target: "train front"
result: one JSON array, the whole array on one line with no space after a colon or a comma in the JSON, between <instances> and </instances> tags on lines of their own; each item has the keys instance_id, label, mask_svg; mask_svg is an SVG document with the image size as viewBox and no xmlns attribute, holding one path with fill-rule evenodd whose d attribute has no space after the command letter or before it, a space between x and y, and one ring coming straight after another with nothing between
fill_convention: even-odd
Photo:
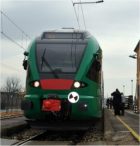
<instances>
[{"instance_id":1,"label":"train front","mask_svg":"<svg viewBox=\"0 0 140 146\"><path fill-rule=\"evenodd\" d=\"M25 116L26 116L31 124L32 125L36 124L40 127L45 125L52 125L50 127L52 128L56 126L56 122L63 123L76 123L76 121L89 121L94 118L98 118L101 117L101 84L97 81L93 81L89 76L89 72L94 60L95 63L97 60L97 55L100 52L98 44L87 34L84 32L44 32L41 37L36 39L32 44L29 49L28 53L24 53L28 57L26 61L27 70L26 87L26 94L23 102L22 103L22 108L24 111Z\"/></svg>"}]
</instances>

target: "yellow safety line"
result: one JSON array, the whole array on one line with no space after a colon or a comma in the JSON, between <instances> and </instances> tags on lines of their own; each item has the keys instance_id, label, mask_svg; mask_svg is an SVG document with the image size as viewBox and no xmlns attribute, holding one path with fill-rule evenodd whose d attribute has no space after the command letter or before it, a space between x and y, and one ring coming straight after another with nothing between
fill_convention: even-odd
<instances>
[{"instance_id":1,"label":"yellow safety line","mask_svg":"<svg viewBox=\"0 0 140 146\"><path fill-rule=\"evenodd\" d=\"M119 117L117 116L115 117L127 128L136 139L140 142L140 138L139 134L138 134L131 128ZM110 110L112 113L112 114L114 113Z\"/></svg>"},{"instance_id":2,"label":"yellow safety line","mask_svg":"<svg viewBox=\"0 0 140 146\"><path fill-rule=\"evenodd\" d=\"M127 128L136 139L140 142L140 136L131 128L119 117L117 116L116 118Z\"/></svg>"}]
</instances>

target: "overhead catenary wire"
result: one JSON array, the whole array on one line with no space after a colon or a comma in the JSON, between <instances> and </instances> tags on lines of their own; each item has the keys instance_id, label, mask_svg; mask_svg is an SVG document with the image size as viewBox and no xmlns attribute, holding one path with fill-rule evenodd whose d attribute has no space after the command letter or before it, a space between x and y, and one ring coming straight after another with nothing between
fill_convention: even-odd
<instances>
[{"instance_id":1,"label":"overhead catenary wire","mask_svg":"<svg viewBox=\"0 0 140 146\"><path fill-rule=\"evenodd\" d=\"M75 2L74 5L79 4L95 4L104 2L104 0L101 0L97 1L93 1L93 2L91 1L87 2L87 1L80 3L82 2Z\"/></svg>"},{"instance_id":2,"label":"overhead catenary wire","mask_svg":"<svg viewBox=\"0 0 140 146\"><path fill-rule=\"evenodd\" d=\"M25 51L26 49L18 43L15 41L5 33L3 32L1 32L1 34L12 42L21 48Z\"/></svg>"},{"instance_id":3,"label":"overhead catenary wire","mask_svg":"<svg viewBox=\"0 0 140 146\"><path fill-rule=\"evenodd\" d=\"M7 64L1 62L0 65L1 63L2 69L4 67L5 68L19 73L20 69L14 67ZM21 73L21 72L20 71L20 73Z\"/></svg>"},{"instance_id":4,"label":"overhead catenary wire","mask_svg":"<svg viewBox=\"0 0 140 146\"><path fill-rule=\"evenodd\" d=\"M82 5L81 2L82 4L81 0L80 0L80 4L82 13L83 19L85 29L86 31L86 26L84 14Z\"/></svg>"},{"instance_id":5,"label":"overhead catenary wire","mask_svg":"<svg viewBox=\"0 0 140 146\"><path fill-rule=\"evenodd\" d=\"M76 20L78 24L79 29L80 29L80 25L78 16L76 12L76 7L75 9L74 4L72 0L71 1L73 6L76 19Z\"/></svg>"},{"instance_id":6,"label":"overhead catenary wire","mask_svg":"<svg viewBox=\"0 0 140 146\"><path fill-rule=\"evenodd\" d=\"M20 44L11 37L6 33L3 26L4 26L3 19L4 17L13 25L21 32L22 40L23 41L23 36L25 36L26 40L28 39L26 38L30 39L29 35L26 34L25 31L20 28L9 16L2 11L0 9L1 15L1 35L2 35L15 44L21 48L25 51L26 50L23 46L23 43L22 41L22 44Z\"/></svg>"},{"instance_id":7,"label":"overhead catenary wire","mask_svg":"<svg viewBox=\"0 0 140 146\"><path fill-rule=\"evenodd\" d=\"M3 19L2 10L1 13L1 32L3 32Z\"/></svg>"},{"instance_id":8,"label":"overhead catenary wire","mask_svg":"<svg viewBox=\"0 0 140 146\"><path fill-rule=\"evenodd\" d=\"M77 15L79 22L80 20L80 5L78 5L77 8L78 13Z\"/></svg>"},{"instance_id":9,"label":"overhead catenary wire","mask_svg":"<svg viewBox=\"0 0 140 146\"><path fill-rule=\"evenodd\" d=\"M83 21L85 29L86 31L86 23L84 15L84 11L82 5L83 4L92 4L103 3L105 1L103 0L98 0L93 2L93 1L86 2L88 1L83 2L80 0L78 1L80 2L74 2L71 0L74 8L75 10L75 6L76 4L80 4L81 8L82 15L83 17ZM79 19L77 15L77 17L79 23ZM75 11L76 13L76 10Z\"/></svg>"},{"instance_id":10,"label":"overhead catenary wire","mask_svg":"<svg viewBox=\"0 0 140 146\"><path fill-rule=\"evenodd\" d=\"M31 39L31 37L26 33L25 32L25 31L18 26L6 13L0 10L1 14L1 18L2 16L2 15L6 17L14 26L24 34L27 38Z\"/></svg>"}]
</instances>

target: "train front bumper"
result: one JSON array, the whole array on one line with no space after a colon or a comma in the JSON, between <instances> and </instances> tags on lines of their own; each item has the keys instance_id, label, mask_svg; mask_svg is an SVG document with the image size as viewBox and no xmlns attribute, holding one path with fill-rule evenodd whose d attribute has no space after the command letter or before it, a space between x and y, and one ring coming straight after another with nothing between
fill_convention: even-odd
<instances>
[{"instance_id":1,"label":"train front bumper","mask_svg":"<svg viewBox=\"0 0 140 146\"><path fill-rule=\"evenodd\" d=\"M62 101L66 101L68 104L64 106L70 105L70 111L69 109L70 115L70 119L74 120L79 119L89 119L101 117L100 101L97 97L81 95L80 94L78 102L74 103L70 103L67 97L67 95L58 95L59 99ZM48 112L42 110L42 102L44 99L48 99L49 94L46 94L42 96L37 95L33 94L35 95L25 95L25 101L24 99L21 105L22 110L24 110L25 116L30 119L45 119L45 118L48 114Z\"/></svg>"}]
</instances>

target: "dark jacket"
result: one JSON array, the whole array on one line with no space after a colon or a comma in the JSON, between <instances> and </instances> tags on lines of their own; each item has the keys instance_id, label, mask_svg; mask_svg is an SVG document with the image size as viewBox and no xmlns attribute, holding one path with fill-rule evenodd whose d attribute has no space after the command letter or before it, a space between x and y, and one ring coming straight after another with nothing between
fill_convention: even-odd
<instances>
[{"instance_id":1,"label":"dark jacket","mask_svg":"<svg viewBox=\"0 0 140 146\"><path fill-rule=\"evenodd\" d=\"M120 105L121 103L121 93L118 91L116 91L110 94L113 96L113 106L116 105Z\"/></svg>"}]
</instances>

